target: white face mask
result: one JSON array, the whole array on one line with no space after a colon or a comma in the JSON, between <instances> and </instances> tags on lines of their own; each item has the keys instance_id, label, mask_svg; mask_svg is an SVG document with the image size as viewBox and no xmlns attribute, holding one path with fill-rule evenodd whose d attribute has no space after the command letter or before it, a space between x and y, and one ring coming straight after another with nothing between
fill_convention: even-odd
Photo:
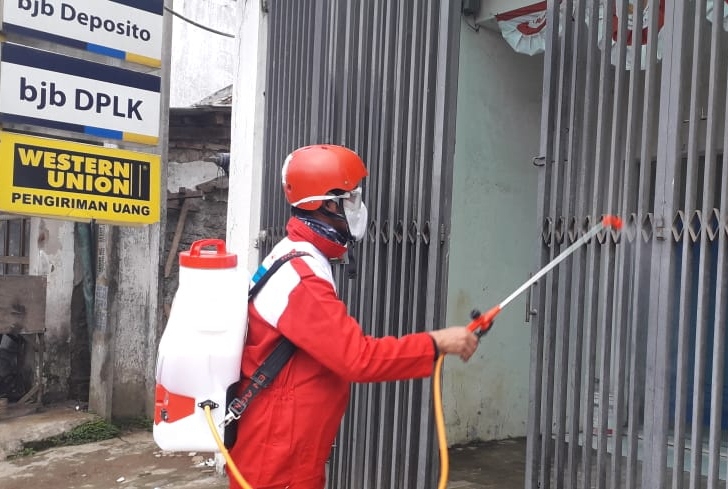
<instances>
[{"instance_id":1,"label":"white face mask","mask_svg":"<svg viewBox=\"0 0 728 489\"><path fill-rule=\"evenodd\" d=\"M361 241L365 237L368 221L368 216L367 209L364 203L362 201L356 210L347 208L346 201L344 201L344 210L350 233L353 238L357 241Z\"/></svg>"},{"instance_id":2,"label":"white face mask","mask_svg":"<svg viewBox=\"0 0 728 489\"><path fill-rule=\"evenodd\" d=\"M368 220L367 208L362 201L362 191L360 186L351 191L347 192L341 196L343 204L344 213L348 224L350 234L355 241L360 241L365 237Z\"/></svg>"}]
</instances>

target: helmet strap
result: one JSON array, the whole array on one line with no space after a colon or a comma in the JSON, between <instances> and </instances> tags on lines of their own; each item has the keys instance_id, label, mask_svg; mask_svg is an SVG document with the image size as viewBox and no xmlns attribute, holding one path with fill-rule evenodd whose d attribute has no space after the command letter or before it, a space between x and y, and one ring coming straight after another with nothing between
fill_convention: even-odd
<instances>
[{"instance_id":1,"label":"helmet strap","mask_svg":"<svg viewBox=\"0 0 728 489\"><path fill-rule=\"evenodd\" d=\"M347 275L349 280L355 279L357 277L357 273L356 260L353 248L355 244L354 240L348 242L347 249L348 260L347 267Z\"/></svg>"}]
</instances>

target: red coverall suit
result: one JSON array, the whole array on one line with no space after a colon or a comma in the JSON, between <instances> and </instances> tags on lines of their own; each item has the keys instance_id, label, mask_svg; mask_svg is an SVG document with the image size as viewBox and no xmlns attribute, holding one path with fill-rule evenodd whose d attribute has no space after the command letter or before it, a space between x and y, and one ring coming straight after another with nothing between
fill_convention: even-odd
<instances>
[{"instance_id":1,"label":"red coverall suit","mask_svg":"<svg viewBox=\"0 0 728 489\"><path fill-rule=\"evenodd\" d=\"M398 339L393 337L377 338L364 335L357 321L348 314L345 304L337 297L329 259L342 256L345 248L316 234L300 220L292 217L287 226L288 238L281 241L262 264L267 267L278 257L292 250L308 252L311 256L296 258L284 264L270 279L249 307L249 323L242 364L243 384L247 384L251 375L271 352L282 334L297 346L297 350L272 384L253 400L239 421L236 443L230 452L237 467L254 489L322 489L325 485L325 465L348 402L351 382L375 382L427 377L433 372L435 353L434 340L426 333L411 334ZM230 487L236 489L241 486L230 476Z\"/></svg>"}]
</instances>

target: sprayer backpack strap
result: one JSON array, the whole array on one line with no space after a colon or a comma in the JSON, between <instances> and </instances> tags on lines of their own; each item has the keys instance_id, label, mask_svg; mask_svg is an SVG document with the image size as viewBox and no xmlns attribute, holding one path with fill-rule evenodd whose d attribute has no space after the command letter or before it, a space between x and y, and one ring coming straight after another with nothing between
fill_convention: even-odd
<instances>
[{"instance_id":1,"label":"sprayer backpack strap","mask_svg":"<svg viewBox=\"0 0 728 489\"><path fill-rule=\"evenodd\" d=\"M274 349L266 358L259 368L251 375L251 382L243 391L240 396L234 398L228 405L225 420L226 425L239 418L253 399L259 394L262 389L269 386L293 354L296 348L288 339L283 336ZM305 252L292 251L276 260L257 281L249 291L248 302L252 301L268 280L284 263L294 258L311 255Z\"/></svg>"}]
</instances>

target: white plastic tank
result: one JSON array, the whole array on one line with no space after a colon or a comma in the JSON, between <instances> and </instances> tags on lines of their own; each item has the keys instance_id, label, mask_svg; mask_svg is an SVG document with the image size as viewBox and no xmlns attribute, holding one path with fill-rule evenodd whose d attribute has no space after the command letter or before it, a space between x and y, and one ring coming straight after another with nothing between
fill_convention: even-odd
<instances>
[{"instance_id":1,"label":"white plastic tank","mask_svg":"<svg viewBox=\"0 0 728 489\"><path fill-rule=\"evenodd\" d=\"M174 298L167 324L160 341L156 370L155 408L153 432L154 440L161 449L171 451L219 451L203 409L199 404L209 400L218 406L211 411L219 436L224 439L224 429L220 426L225 414L228 389L240 380L241 357L247 329L247 292L249 277L246 269L237 267L237 255L226 252L225 241L217 239L203 239L193 243L190 249L179 254L179 285Z\"/></svg>"}]
</instances>

